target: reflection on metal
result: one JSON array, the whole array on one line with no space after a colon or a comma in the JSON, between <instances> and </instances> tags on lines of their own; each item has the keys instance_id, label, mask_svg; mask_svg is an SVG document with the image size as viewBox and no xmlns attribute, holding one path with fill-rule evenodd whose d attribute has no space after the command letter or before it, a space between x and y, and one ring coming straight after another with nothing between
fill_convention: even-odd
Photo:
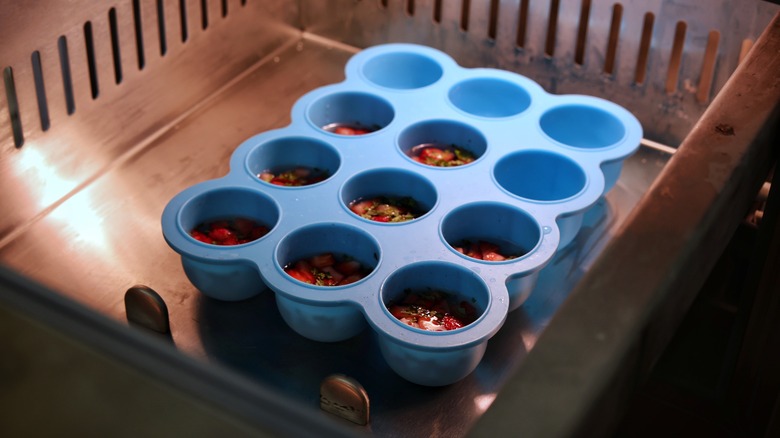
<instances>
[{"instance_id":1,"label":"reflection on metal","mask_svg":"<svg viewBox=\"0 0 780 438\"><path fill-rule=\"evenodd\" d=\"M346 376L337 374L326 377L323 381L320 388L320 405L321 409L357 424L362 425L369 424L370 406L368 395L362 385L354 379Z\"/></svg>"},{"instance_id":2,"label":"reflection on metal","mask_svg":"<svg viewBox=\"0 0 780 438\"><path fill-rule=\"evenodd\" d=\"M17 190L28 190L28 199L37 201L38 207L43 208L54 203L77 186L77 182L62 176L61 163L53 161L51 157L45 154L32 143L17 154L18 159L14 164L14 170L18 179L24 186L17 186Z\"/></svg>"},{"instance_id":3,"label":"reflection on metal","mask_svg":"<svg viewBox=\"0 0 780 438\"><path fill-rule=\"evenodd\" d=\"M495 399L497 394L493 393L489 393L481 395L474 398L474 402L477 410L483 413L488 409Z\"/></svg>"},{"instance_id":4,"label":"reflection on metal","mask_svg":"<svg viewBox=\"0 0 780 438\"><path fill-rule=\"evenodd\" d=\"M152 289L143 285L135 285L127 290L124 299L127 318L129 322L153 331L161 333L168 333L170 329L169 324L169 319L167 306L161 296Z\"/></svg>"}]
</instances>

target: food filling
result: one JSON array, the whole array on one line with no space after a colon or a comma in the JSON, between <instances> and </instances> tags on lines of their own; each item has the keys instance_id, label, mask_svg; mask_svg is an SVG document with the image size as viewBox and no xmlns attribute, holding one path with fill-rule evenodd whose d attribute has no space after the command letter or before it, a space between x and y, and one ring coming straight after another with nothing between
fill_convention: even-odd
<instances>
[{"instance_id":1,"label":"food filling","mask_svg":"<svg viewBox=\"0 0 780 438\"><path fill-rule=\"evenodd\" d=\"M360 280L369 274L371 270L352 258L347 256L338 257L332 253L323 253L314 256L296 261L285 266L284 270L288 275L297 280L302 282L319 286L338 286L350 284Z\"/></svg>"},{"instance_id":2,"label":"food filling","mask_svg":"<svg viewBox=\"0 0 780 438\"><path fill-rule=\"evenodd\" d=\"M363 135L373 132L379 129L378 127L372 128L365 127L360 125L354 124L333 123L323 127L324 130L340 135L350 136Z\"/></svg>"},{"instance_id":3,"label":"food filling","mask_svg":"<svg viewBox=\"0 0 780 438\"><path fill-rule=\"evenodd\" d=\"M501 261L514 259L523 254L503 254L500 250L499 246L488 241L480 240L476 242L472 242L468 240L463 240L459 245L455 245L454 249L459 252L470 257L480 260L489 261Z\"/></svg>"},{"instance_id":4,"label":"food filling","mask_svg":"<svg viewBox=\"0 0 780 438\"><path fill-rule=\"evenodd\" d=\"M235 218L233 219L219 220L201 223L190 231L190 235L197 240L208 244L225 246L243 244L256 240L268 233L269 231L268 227L250 219L244 218Z\"/></svg>"},{"instance_id":5,"label":"food filling","mask_svg":"<svg viewBox=\"0 0 780 438\"><path fill-rule=\"evenodd\" d=\"M455 145L429 144L422 144L411 149L410 156L413 160L430 166L443 167L451 167L464 165L474 161L475 157L472 153Z\"/></svg>"},{"instance_id":6,"label":"food filling","mask_svg":"<svg viewBox=\"0 0 780 438\"><path fill-rule=\"evenodd\" d=\"M260 179L271 184L282 186L304 186L317 183L326 179L329 175L327 171L317 168L312 168L300 166L291 169L277 171L267 170L257 175Z\"/></svg>"},{"instance_id":7,"label":"food filling","mask_svg":"<svg viewBox=\"0 0 780 438\"><path fill-rule=\"evenodd\" d=\"M349 204L349 207L352 212L364 218L378 222L402 222L412 220L422 215L423 212L419 209L417 202L412 197L396 197L380 196L366 199L358 199Z\"/></svg>"},{"instance_id":8,"label":"food filling","mask_svg":"<svg viewBox=\"0 0 780 438\"><path fill-rule=\"evenodd\" d=\"M448 331L464 327L475 321L478 317L476 309L473 304L464 300L459 300L456 296L442 291L432 290L433 291L417 292L405 291L405 295L400 302L391 302L387 304L387 308L393 316L403 323L415 328L430 331Z\"/></svg>"}]
</instances>

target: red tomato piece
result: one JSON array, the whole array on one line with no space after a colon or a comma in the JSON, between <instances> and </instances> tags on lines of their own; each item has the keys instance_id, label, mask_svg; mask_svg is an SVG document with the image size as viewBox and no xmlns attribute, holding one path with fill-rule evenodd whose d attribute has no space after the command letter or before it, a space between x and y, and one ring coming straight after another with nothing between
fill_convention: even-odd
<instances>
[{"instance_id":1,"label":"red tomato piece","mask_svg":"<svg viewBox=\"0 0 780 438\"><path fill-rule=\"evenodd\" d=\"M388 216L381 215L378 215L371 217L372 220L378 222L390 222L390 217Z\"/></svg>"},{"instance_id":2,"label":"red tomato piece","mask_svg":"<svg viewBox=\"0 0 780 438\"><path fill-rule=\"evenodd\" d=\"M353 283L358 281L362 279L364 277L361 275L357 274L353 274L345 277L339 283L339 285L345 285Z\"/></svg>"},{"instance_id":3,"label":"red tomato piece","mask_svg":"<svg viewBox=\"0 0 780 438\"><path fill-rule=\"evenodd\" d=\"M454 317L449 315L442 317L442 324L446 330L453 330L464 327L464 325L461 321Z\"/></svg>"},{"instance_id":4,"label":"red tomato piece","mask_svg":"<svg viewBox=\"0 0 780 438\"><path fill-rule=\"evenodd\" d=\"M392 315L398 319L404 318L404 317L408 316L407 306L395 305L391 305L388 309Z\"/></svg>"},{"instance_id":5,"label":"red tomato piece","mask_svg":"<svg viewBox=\"0 0 780 438\"><path fill-rule=\"evenodd\" d=\"M445 150L433 147L428 147L420 150L420 158L426 161L437 162L447 162L452 161L455 157L454 151L449 150Z\"/></svg>"},{"instance_id":6,"label":"red tomato piece","mask_svg":"<svg viewBox=\"0 0 780 438\"><path fill-rule=\"evenodd\" d=\"M308 280L307 282L314 284L316 280L313 267L305 260L300 260L293 265L294 268L299 271L302 275L306 276Z\"/></svg>"},{"instance_id":7,"label":"red tomato piece","mask_svg":"<svg viewBox=\"0 0 780 438\"><path fill-rule=\"evenodd\" d=\"M356 260L345 260L340 262L335 265L335 269L344 275L349 276L358 272L362 267L361 263Z\"/></svg>"},{"instance_id":8,"label":"red tomato piece","mask_svg":"<svg viewBox=\"0 0 780 438\"><path fill-rule=\"evenodd\" d=\"M324 283L327 283L324 285L330 285L330 286L339 284L344 277L344 275L340 273L331 266L333 265L327 265L329 266L322 267L321 270L325 275L324 277L325 279Z\"/></svg>"},{"instance_id":9,"label":"red tomato piece","mask_svg":"<svg viewBox=\"0 0 780 438\"><path fill-rule=\"evenodd\" d=\"M372 207L374 203L373 200L362 200L364 201L357 202L350 205L351 211L358 215L362 215Z\"/></svg>"},{"instance_id":10,"label":"red tomato piece","mask_svg":"<svg viewBox=\"0 0 780 438\"><path fill-rule=\"evenodd\" d=\"M483 252L483 260L488 261L502 261L506 260L506 258L500 254L496 252Z\"/></svg>"},{"instance_id":11,"label":"red tomato piece","mask_svg":"<svg viewBox=\"0 0 780 438\"><path fill-rule=\"evenodd\" d=\"M316 268L321 269L325 267L333 266L336 261L334 255L331 253L324 253L312 257L309 259L309 263Z\"/></svg>"},{"instance_id":12,"label":"red tomato piece","mask_svg":"<svg viewBox=\"0 0 780 438\"><path fill-rule=\"evenodd\" d=\"M351 136L353 135L357 135L355 129L345 126L339 126L334 129L334 133L338 134L339 135L347 135Z\"/></svg>"},{"instance_id":13,"label":"red tomato piece","mask_svg":"<svg viewBox=\"0 0 780 438\"><path fill-rule=\"evenodd\" d=\"M226 228L216 228L212 227L212 229L208 234L210 238L217 242L221 243L226 241L229 239L234 238L234 233Z\"/></svg>"},{"instance_id":14,"label":"red tomato piece","mask_svg":"<svg viewBox=\"0 0 780 438\"><path fill-rule=\"evenodd\" d=\"M236 232L240 235L247 235L251 233L252 229L256 226L255 222L249 219L245 218L238 218L233 221L233 227Z\"/></svg>"},{"instance_id":15,"label":"red tomato piece","mask_svg":"<svg viewBox=\"0 0 780 438\"><path fill-rule=\"evenodd\" d=\"M288 275L297 280L305 283L314 284L314 276L309 272L307 273L295 268L288 268L284 270Z\"/></svg>"},{"instance_id":16,"label":"red tomato piece","mask_svg":"<svg viewBox=\"0 0 780 438\"><path fill-rule=\"evenodd\" d=\"M190 234L191 236L197 240L205 243L212 244L214 243L212 239L210 238L205 234L197 230L193 230Z\"/></svg>"}]
</instances>

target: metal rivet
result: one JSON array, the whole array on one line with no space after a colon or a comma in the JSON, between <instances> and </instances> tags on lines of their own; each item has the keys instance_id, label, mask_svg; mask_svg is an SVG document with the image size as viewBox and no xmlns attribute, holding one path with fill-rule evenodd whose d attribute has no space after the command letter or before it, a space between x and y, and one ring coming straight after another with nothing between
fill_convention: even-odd
<instances>
[{"instance_id":1,"label":"metal rivet","mask_svg":"<svg viewBox=\"0 0 780 438\"><path fill-rule=\"evenodd\" d=\"M325 378L321 384L320 391L320 407L323 410L360 425L364 425L368 424L370 407L368 395L360 383L349 377L339 374L335 374Z\"/></svg>"},{"instance_id":2,"label":"metal rivet","mask_svg":"<svg viewBox=\"0 0 780 438\"><path fill-rule=\"evenodd\" d=\"M126 316L129 322L160 333L169 333L169 319L167 306L161 297L152 289L143 285L136 285L127 290L125 297Z\"/></svg>"}]
</instances>

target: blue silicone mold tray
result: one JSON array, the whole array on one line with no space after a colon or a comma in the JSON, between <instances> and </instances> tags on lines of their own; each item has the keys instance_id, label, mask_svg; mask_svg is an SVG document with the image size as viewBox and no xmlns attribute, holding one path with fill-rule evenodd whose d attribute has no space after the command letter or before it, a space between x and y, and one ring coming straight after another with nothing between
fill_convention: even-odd
<instances>
[{"instance_id":1,"label":"blue silicone mold tray","mask_svg":"<svg viewBox=\"0 0 780 438\"><path fill-rule=\"evenodd\" d=\"M615 184L624 159L638 148L642 133L640 123L624 108L603 99L578 95L550 95L529 78L496 69L464 69L441 51L408 43L371 47L353 56L346 65L344 82L318 88L301 97L291 110L291 125L251 137L233 152L228 175L187 188L171 200L162 214L163 233L168 244L180 254L187 277L202 293L220 300L243 300L270 288L285 322L298 333L313 340L330 342L348 339L369 326L376 334L384 358L399 375L415 383L433 386L450 384L468 375L479 364L489 339L500 329L509 311L518 308L532 291L539 272L558 250L572 241L580 228L583 213ZM391 315L385 304L404 295L404 291L434 289L454 293L474 303L481 316L463 329L431 333L405 325ZM290 262L326 252L349 255L373 271L359 282L341 286L316 286L297 281L282 270ZM217 246L196 241L188 232L202 222L233 217L249 217L270 227L270 232L256 241L234 246ZM380 195L412 197L426 213L413 221L381 224L355 215L347 206L352 200ZM414 161L408 153L414 146L427 143L454 144L471 152L477 160L458 167L433 167ZM320 183L299 187L276 186L261 180L258 175L269 168L304 166L326 170L330 176ZM526 253L515 259L498 262L475 260L455 250L454 245L465 239L486 239ZM322 129L337 122L380 128L366 135L344 136Z\"/></svg>"}]
</instances>

